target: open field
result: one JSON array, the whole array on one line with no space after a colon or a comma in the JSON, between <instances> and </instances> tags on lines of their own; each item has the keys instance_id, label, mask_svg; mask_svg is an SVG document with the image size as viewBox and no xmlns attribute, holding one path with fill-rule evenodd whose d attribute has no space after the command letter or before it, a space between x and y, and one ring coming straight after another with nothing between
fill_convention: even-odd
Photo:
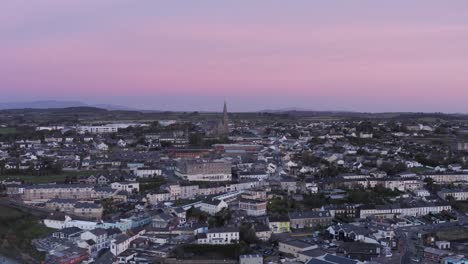
<instances>
[{"instance_id":1,"label":"open field","mask_svg":"<svg viewBox=\"0 0 468 264\"><path fill-rule=\"evenodd\" d=\"M0 135L15 134L16 132L16 128L2 127L0 127Z\"/></svg>"}]
</instances>

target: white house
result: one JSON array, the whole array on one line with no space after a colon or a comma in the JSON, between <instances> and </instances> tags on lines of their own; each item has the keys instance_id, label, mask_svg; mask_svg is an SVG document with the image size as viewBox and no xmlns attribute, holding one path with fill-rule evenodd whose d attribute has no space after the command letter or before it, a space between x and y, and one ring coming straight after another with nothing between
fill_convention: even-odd
<instances>
[{"instance_id":1,"label":"white house","mask_svg":"<svg viewBox=\"0 0 468 264\"><path fill-rule=\"evenodd\" d=\"M199 245L200 244L212 244L214 245L219 244L217 245L224 244L230 244L237 243L239 240L239 230L235 228L214 228L209 230L206 234L206 238L202 235L198 240Z\"/></svg>"},{"instance_id":2,"label":"white house","mask_svg":"<svg viewBox=\"0 0 468 264\"><path fill-rule=\"evenodd\" d=\"M136 239L142 235L139 233L133 236L132 236L125 234L121 234L117 235L114 239L111 240L110 245L110 250L113 255L116 256L120 255L121 253L126 251L129 247L131 242ZM141 232L144 233L144 230Z\"/></svg>"},{"instance_id":3,"label":"white house","mask_svg":"<svg viewBox=\"0 0 468 264\"><path fill-rule=\"evenodd\" d=\"M87 245L91 246L90 247L90 254L93 255L97 254L99 251L105 248L109 248L110 242L108 238L108 234L106 229L101 228L97 228L95 229L83 232L80 237L82 241L81 246L79 247L86 248ZM90 244L86 242L91 240L91 241L95 242Z\"/></svg>"},{"instance_id":4,"label":"white house","mask_svg":"<svg viewBox=\"0 0 468 264\"><path fill-rule=\"evenodd\" d=\"M221 200L217 200L213 199L215 200L210 200L204 201L197 205L196 205L200 210L205 212L211 215L214 215L222 210L222 209L227 208L228 208L228 204L225 202Z\"/></svg>"},{"instance_id":5,"label":"white house","mask_svg":"<svg viewBox=\"0 0 468 264\"><path fill-rule=\"evenodd\" d=\"M142 168L137 168L133 170L133 172L136 177L143 178L158 176L160 176L162 175L162 171L160 168L156 168L140 167Z\"/></svg>"},{"instance_id":6,"label":"white house","mask_svg":"<svg viewBox=\"0 0 468 264\"><path fill-rule=\"evenodd\" d=\"M112 189L116 189L120 191L125 191L130 192L130 193L134 191L139 192L139 183L137 182L115 182L110 184Z\"/></svg>"}]
</instances>

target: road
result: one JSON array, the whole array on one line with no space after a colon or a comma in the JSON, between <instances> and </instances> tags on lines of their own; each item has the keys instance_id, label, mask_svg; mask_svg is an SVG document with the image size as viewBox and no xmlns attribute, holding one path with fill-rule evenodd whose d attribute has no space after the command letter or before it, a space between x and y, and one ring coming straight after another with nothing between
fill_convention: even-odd
<instances>
[{"instance_id":1,"label":"road","mask_svg":"<svg viewBox=\"0 0 468 264\"><path fill-rule=\"evenodd\" d=\"M464 214L456 212L458 217L458 221L427 225L424 225L398 228L396 231L397 236L400 241L399 247L402 251L401 264L409 264L414 263L411 259L415 257L421 259L422 259L423 252L422 251L423 245L423 241L418 238L418 233L428 232L443 228L447 228L451 227L454 228L458 226L462 226L468 223L468 217Z\"/></svg>"}]
</instances>

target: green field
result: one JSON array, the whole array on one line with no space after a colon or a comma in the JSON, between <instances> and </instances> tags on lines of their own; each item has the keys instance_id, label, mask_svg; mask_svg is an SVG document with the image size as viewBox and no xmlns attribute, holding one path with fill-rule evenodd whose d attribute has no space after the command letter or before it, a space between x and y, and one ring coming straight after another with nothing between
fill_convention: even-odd
<instances>
[{"instance_id":1,"label":"green field","mask_svg":"<svg viewBox=\"0 0 468 264\"><path fill-rule=\"evenodd\" d=\"M16 128L0 127L0 135L2 135L15 134L16 132Z\"/></svg>"},{"instance_id":2,"label":"green field","mask_svg":"<svg viewBox=\"0 0 468 264\"><path fill-rule=\"evenodd\" d=\"M35 260L39 260L44 259L45 254L37 251L31 243L32 239L43 237L51 233L53 231L40 223L38 218L18 210L0 205L0 253L8 257L23 261L26 261L24 257L26 255ZM29 259L28 263L32 263ZM19 257L23 255L22 259Z\"/></svg>"},{"instance_id":3,"label":"green field","mask_svg":"<svg viewBox=\"0 0 468 264\"><path fill-rule=\"evenodd\" d=\"M101 173L103 172L97 171L65 171L59 174L43 175L40 176L38 175L2 175L0 176L0 180L9 179L15 179L24 180L26 184L27 183L40 184L47 183L51 183L55 182L60 183L64 183L65 179L68 177L79 177L83 176L96 175Z\"/></svg>"}]
</instances>

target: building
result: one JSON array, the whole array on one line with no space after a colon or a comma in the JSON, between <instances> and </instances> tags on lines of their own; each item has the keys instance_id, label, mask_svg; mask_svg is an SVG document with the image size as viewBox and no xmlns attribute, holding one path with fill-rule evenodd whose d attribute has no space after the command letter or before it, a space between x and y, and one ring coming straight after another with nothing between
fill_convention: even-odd
<instances>
[{"instance_id":1,"label":"building","mask_svg":"<svg viewBox=\"0 0 468 264\"><path fill-rule=\"evenodd\" d=\"M207 213L211 215L214 215L222 210L222 209L227 208L228 208L228 204L225 202L221 200L220 200L212 199L214 200L209 200L203 201L197 205L195 206L197 207L202 211Z\"/></svg>"},{"instance_id":2,"label":"building","mask_svg":"<svg viewBox=\"0 0 468 264\"><path fill-rule=\"evenodd\" d=\"M348 258L334 255L330 254L326 254L321 256L315 257L313 257L306 262L304 263L309 264L359 264L364 262L362 262Z\"/></svg>"},{"instance_id":3,"label":"building","mask_svg":"<svg viewBox=\"0 0 468 264\"><path fill-rule=\"evenodd\" d=\"M455 174L447 173L443 173L439 174L428 174L423 176L423 178L430 178L436 183L447 184L457 182L468 182L468 174L462 173L453 173Z\"/></svg>"},{"instance_id":4,"label":"building","mask_svg":"<svg viewBox=\"0 0 468 264\"><path fill-rule=\"evenodd\" d=\"M56 211L58 211L66 213L73 213L74 205L78 202L74 199L65 199L55 198L50 200L45 203L45 208L49 210Z\"/></svg>"},{"instance_id":5,"label":"building","mask_svg":"<svg viewBox=\"0 0 468 264\"><path fill-rule=\"evenodd\" d=\"M229 134L229 122L227 109L227 105L226 101L224 101L223 114L223 118L221 123L218 128L218 134L221 135L225 135Z\"/></svg>"},{"instance_id":6,"label":"building","mask_svg":"<svg viewBox=\"0 0 468 264\"><path fill-rule=\"evenodd\" d=\"M332 221L332 217L329 211L309 211L305 212L293 212L289 213L290 225L292 229L313 228L319 226L326 226L330 225Z\"/></svg>"},{"instance_id":7,"label":"building","mask_svg":"<svg viewBox=\"0 0 468 264\"><path fill-rule=\"evenodd\" d=\"M209 230L206 234L206 236L202 236L202 237L198 239L198 243L201 244L210 244L214 245L229 244L237 243L239 240L239 230L236 228L228 228L224 227L226 228L213 228Z\"/></svg>"},{"instance_id":8,"label":"building","mask_svg":"<svg viewBox=\"0 0 468 264\"><path fill-rule=\"evenodd\" d=\"M391 217L396 215L405 216L421 216L426 215L430 213L436 214L445 211L451 211L451 206L447 204L437 204L421 203L423 204L413 205L402 207L401 205L395 204L390 205L386 206L364 207L360 208L359 212L359 216L361 219L366 218L369 216L383 216L387 215Z\"/></svg>"},{"instance_id":9,"label":"building","mask_svg":"<svg viewBox=\"0 0 468 264\"><path fill-rule=\"evenodd\" d=\"M437 249L438 248L425 247L423 253L424 260L428 262L436 263L440 263L443 258L450 255L450 252L445 250Z\"/></svg>"},{"instance_id":10,"label":"building","mask_svg":"<svg viewBox=\"0 0 468 264\"><path fill-rule=\"evenodd\" d=\"M39 185L24 186L24 192L21 198L26 201L31 201L44 202L56 198L66 199L85 200L89 200L95 197L95 192L92 186L88 185L76 184L43 184Z\"/></svg>"},{"instance_id":11,"label":"building","mask_svg":"<svg viewBox=\"0 0 468 264\"><path fill-rule=\"evenodd\" d=\"M315 244L313 244L300 240L289 240L291 241L287 241L279 242L279 250L281 253L294 255L293 256L298 259L300 251L301 252L303 252L309 250L316 249L319 247Z\"/></svg>"},{"instance_id":12,"label":"building","mask_svg":"<svg viewBox=\"0 0 468 264\"><path fill-rule=\"evenodd\" d=\"M458 255L456 256L450 256L443 258L444 259L440 262L443 264L467 264L468 262L468 258L464 256L460 256Z\"/></svg>"},{"instance_id":13,"label":"building","mask_svg":"<svg viewBox=\"0 0 468 264\"><path fill-rule=\"evenodd\" d=\"M463 201L468 199L468 190L458 189L444 189L440 191L437 194L440 198L444 200L448 200L448 197L452 197L454 200L459 201Z\"/></svg>"},{"instance_id":14,"label":"building","mask_svg":"<svg viewBox=\"0 0 468 264\"><path fill-rule=\"evenodd\" d=\"M192 181L211 181L215 182L230 181L232 178L231 166L231 162L219 160L199 160L183 160L178 163L175 171L175 175L185 180Z\"/></svg>"},{"instance_id":15,"label":"building","mask_svg":"<svg viewBox=\"0 0 468 264\"><path fill-rule=\"evenodd\" d=\"M381 245L372 243L354 242L344 242L340 248L343 252L346 257L353 259L357 259L361 261L369 261L376 257L378 257L381 253Z\"/></svg>"},{"instance_id":16,"label":"building","mask_svg":"<svg viewBox=\"0 0 468 264\"><path fill-rule=\"evenodd\" d=\"M52 233L52 235L54 238L65 239L70 239L78 237L84 231L77 227L67 227L69 228L64 228L59 230Z\"/></svg>"},{"instance_id":17,"label":"building","mask_svg":"<svg viewBox=\"0 0 468 264\"><path fill-rule=\"evenodd\" d=\"M89 133L94 134L116 133L118 132L118 128L117 126L107 125L105 126L81 126L77 127L77 132L81 134Z\"/></svg>"},{"instance_id":18,"label":"building","mask_svg":"<svg viewBox=\"0 0 468 264\"><path fill-rule=\"evenodd\" d=\"M79 202L74 205L73 211L73 215L82 217L86 218L99 220L102 218L103 212L103 208L101 204L91 203L87 203Z\"/></svg>"},{"instance_id":19,"label":"building","mask_svg":"<svg viewBox=\"0 0 468 264\"><path fill-rule=\"evenodd\" d=\"M258 225L255 225L255 233L257 238L262 241L267 241L271 238L272 232L269 227L270 226L260 224L256 224Z\"/></svg>"},{"instance_id":20,"label":"building","mask_svg":"<svg viewBox=\"0 0 468 264\"><path fill-rule=\"evenodd\" d=\"M263 256L261 255L240 255L239 260L239 264L263 264Z\"/></svg>"},{"instance_id":21,"label":"building","mask_svg":"<svg viewBox=\"0 0 468 264\"><path fill-rule=\"evenodd\" d=\"M95 229L83 232L80 237L83 241L82 246L83 248L87 246L88 246L90 253L90 255L95 256L100 250L111 247L110 246L110 241L108 238L108 231L102 228L97 228Z\"/></svg>"},{"instance_id":22,"label":"building","mask_svg":"<svg viewBox=\"0 0 468 264\"><path fill-rule=\"evenodd\" d=\"M115 237L115 238L111 240L110 245L110 249L111 253L115 256L117 256L124 252L130 247L130 243L134 240L140 236L138 235L130 236L126 234L120 234Z\"/></svg>"},{"instance_id":23,"label":"building","mask_svg":"<svg viewBox=\"0 0 468 264\"><path fill-rule=\"evenodd\" d=\"M162 169L158 168L142 167L141 167L133 170L134 175L139 178L146 178L150 177L161 176L162 174Z\"/></svg>"},{"instance_id":24,"label":"building","mask_svg":"<svg viewBox=\"0 0 468 264\"><path fill-rule=\"evenodd\" d=\"M148 193L146 197L147 198L149 203L153 205L158 204L158 203L171 200L171 196L169 192L159 192L157 193Z\"/></svg>"},{"instance_id":25,"label":"building","mask_svg":"<svg viewBox=\"0 0 468 264\"><path fill-rule=\"evenodd\" d=\"M111 188L114 189L121 191L125 191L130 193L135 192L139 192L139 183L137 182L113 182L115 183L111 183Z\"/></svg>"},{"instance_id":26,"label":"building","mask_svg":"<svg viewBox=\"0 0 468 264\"><path fill-rule=\"evenodd\" d=\"M267 201L254 200L248 199L240 199L239 202L239 210L243 210L244 211L250 216L258 216L265 215L267 210Z\"/></svg>"},{"instance_id":27,"label":"building","mask_svg":"<svg viewBox=\"0 0 468 264\"><path fill-rule=\"evenodd\" d=\"M281 233L290 232L290 220L287 216L283 216L281 217L269 217L268 220L270 230L274 233Z\"/></svg>"}]
</instances>

